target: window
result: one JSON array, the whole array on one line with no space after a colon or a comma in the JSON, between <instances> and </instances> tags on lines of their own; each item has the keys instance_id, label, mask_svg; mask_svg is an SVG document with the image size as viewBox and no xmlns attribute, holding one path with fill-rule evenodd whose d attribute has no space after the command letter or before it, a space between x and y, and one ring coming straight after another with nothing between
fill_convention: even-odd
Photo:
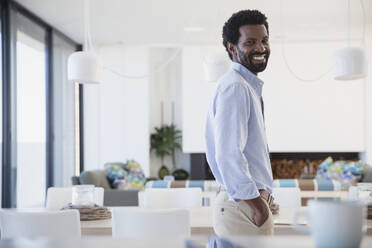
<instances>
[{"instance_id":1,"label":"window","mask_svg":"<svg viewBox=\"0 0 372 248\"><path fill-rule=\"evenodd\" d=\"M0 81L1 79L0 88L0 149L1 149L0 151L2 151L2 144L3 146L2 139L2 123L3 119L2 108L2 88L2 79L3 77L1 67L2 69L2 60L0 59ZM0 192L2 192L2 169L1 169L0 170ZM0 49L0 58L3 58L2 57L2 49ZM0 161L2 161L2 152L0 152ZM0 40L2 40L1 33L1 29L0 32ZM0 207L2 199L0 196ZM0 28L1 26L1 21L0 23ZM2 167L1 165L0 168L3 168Z\"/></svg>"},{"instance_id":2,"label":"window","mask_svg":"<svg viewBox=\"0 0 372 248\"><path fill-rule=\"evenodd\" d=\"M75 84L67 81L67 62L68 56L76 50L76 46L59 35L54 33L53 36L53 103L54 143L54 154L53 158L54 162L54 186L64 186L71 185L71 176L75 174L75 116L76 112L74 103L79 101L75 101Z\"/></svg>"},{"instance_id":3,"label":"window","mask_svg":"<svg viewBox=\"0 0 372 248\"><path fill-rule=\"evenodd\" d=\"M17 207L32 207L36 206L40 207L44 205L46 181L46 77L46 44L45 46L46 33L44 29L33 23L20 14L16 14L16 55L16 77L17 99Z\"/></svg>"},{"instance_id":4,"label":"window","mask_svg":"<svg viewBox=\"0 0 372 248\"><path fill-rule=\"evenodd\" d=\"M0 1L2 29L1 36L3 54L0 53L2 64L1 77L4 82L0 88L0 99L4 95L0 102L0 118L2 154L1 183L2 200L1 204L2 208L17 207L44 207L47 186L66 186L71 185L71 176L75 175L76 145L76 123L80 118L80 112L76 111L75 104L80 102L80 94L75 95L79 87L67 81L67 59L70 54L77 50L78 45L65 36L13 1Z\"/></svg>"}]
</instances>

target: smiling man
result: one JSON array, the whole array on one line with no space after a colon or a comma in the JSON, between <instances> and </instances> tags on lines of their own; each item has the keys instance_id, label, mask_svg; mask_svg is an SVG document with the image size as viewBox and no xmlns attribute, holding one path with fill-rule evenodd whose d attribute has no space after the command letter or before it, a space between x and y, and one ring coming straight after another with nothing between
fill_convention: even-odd
<instances>
[{"instance_id":1,"label":"smiling man","mask_svg":"<svg viewBox=\"0 0 372 248\"><path fill-rule=\"evenodd\" d=\"M243 10L232 15L223 27L223 43L232 62L231 69L220 79L207 116L206 133L206 153L208 162L213 173L220 186L220 190L217 196L213 212L214 229L217 235L273 234L273 223L270 208L273 199L271 195L273 179L265 130L262 93L263 81L256 76L265 69L270 55L268 22L266 16L257 10Z\"/></svg>"}]
</instances>

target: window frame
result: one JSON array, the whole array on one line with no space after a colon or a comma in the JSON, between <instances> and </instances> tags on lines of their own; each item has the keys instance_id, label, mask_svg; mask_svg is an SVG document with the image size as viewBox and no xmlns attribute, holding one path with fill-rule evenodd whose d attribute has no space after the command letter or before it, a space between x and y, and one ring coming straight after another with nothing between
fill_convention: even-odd
<instances>
[{"instance_id":1,"label":"window frame","mask_svg":"<svg viewBox=\"0 0 372 248\"><path fill-rule=\"evenodd\" d=\"M17 167L17 142L16 131L17 127L16 112L16 101L15 82L12 78L12 67L16 65L12 64L14 52L12 52L12 31L11 33L12 12L19 13L45 30L46 34L45 44L46 48L46 73L45 77L46 81L46 158L46 189L54 185L54 146L53 142L54 138L54 122L53 101L54 97L53 90L53 35L57 35L68 43L74 46L76 51L82 51L82 46L68 37L58 30L54 28L18 3L12 0L0 0L0 6L2 63L2 100L3 104L2 113L2 130L3 136L2 157L1 208L12 208L17 206L16 199L16 172L14 171ZM79 85L78 92L79 117L78 128L79 147L76 148L79 153L79 166L81 172L84 168L83 153L83 93L84 89L82 85Z\"/></svg>"}]
</instances>

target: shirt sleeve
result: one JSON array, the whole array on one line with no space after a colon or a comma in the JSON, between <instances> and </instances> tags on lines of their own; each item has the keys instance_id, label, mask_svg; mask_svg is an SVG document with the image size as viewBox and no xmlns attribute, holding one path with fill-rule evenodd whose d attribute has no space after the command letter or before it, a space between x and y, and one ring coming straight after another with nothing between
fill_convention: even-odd
<instances>
[{"instance_id":1,"label":"shirt sleeve","mask_svg":"<svg viewBox=\"0 0 372 248\"><path fill-rule=\"evenodd\" d=\"M248 161L243 153L248 139L248 121L250 113L250 100L248 91L245 86L238 82L230 85L226 88L216 94L214 105L214 111L215 119L214 128L216 159L217 165L221 173L222 179L226 188L227 193L236 201L256 198L260 195L258 189L250 174Z\"/></svg>"}]
</instances>

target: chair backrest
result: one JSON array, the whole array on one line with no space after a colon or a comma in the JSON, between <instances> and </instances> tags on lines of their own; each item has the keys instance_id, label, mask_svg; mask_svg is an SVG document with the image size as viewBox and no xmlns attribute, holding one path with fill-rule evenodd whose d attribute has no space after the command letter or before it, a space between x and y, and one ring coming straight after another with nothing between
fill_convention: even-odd
<instances>
[{"instance_id":1,"label":"chair backrest","mask_svg":"<svg viewBox=\"0 0 372 248\"><path fill-rule=\"evenodd\" d=\"M48 188L46 204L46 208L52 210L58 210L66 206L70 203L72 202L72 187L52 187ZM94 197L95 199L95 204L100 205L98 206L103 206L104 193L104 189L101 187L95 187Z\"/></svg>"},{"instance_id":2,"label":"chair backrest","mask_svg":"<svg viewBox=\"0 0 372 248\"><path fill-rule=\"evenodd\" d=\"M54 211L19 210L10 209L12 210L0 210L0 221L1 239L16 238L30 238L43 237L66 238L81 238L80 218L78 210Z\"/></svg>"},{"instance_id":3,"label":"chair backrest","mask_svg":"<svg viewBox=\"0 0 372 248\"><path fill-rule=\"evenodd\" d=\"M355 201L355 200L359 200L359 198L358 187L356 186L350 186L348 190L348 200Z\"/></svg>"},{"instance_id":4,"label":"chair backrest","mask_svg":"<svg viewBox=\"0 0 372 248\"><path fill-rule=\"evenodd\" d=\"M200 188L171 188L163 189L151 188L147 188L143 193L143 200L139 202L141 203L140 207L155 208L183 208L202 207L202 193Z\"/></svg>"},{"instance_id":5,"label":"chair backrest","mask_svg":"<svg viewBox=\"0 0 372 248\"><path fill-rule=\"evenodd\" d=\"M184 209L157 209L130 207L119 207L113 208L112 227L112 233L113 237L173 237L175 236L190 237L190 214L188 210Z\"/></svg>"},{"instance_id":6,"label":"chair backrest","mask_svg":"<svg viewBox=\"0 0 372 248\"><path fill-rule=\"evenodd\" d=\"M301 193L299 188L289 188L285 187L281 188L277 187L273 187L273 192L274 202L280 206L285 207L300 207L301 205Z\"/></svg>"}]
</instances>

